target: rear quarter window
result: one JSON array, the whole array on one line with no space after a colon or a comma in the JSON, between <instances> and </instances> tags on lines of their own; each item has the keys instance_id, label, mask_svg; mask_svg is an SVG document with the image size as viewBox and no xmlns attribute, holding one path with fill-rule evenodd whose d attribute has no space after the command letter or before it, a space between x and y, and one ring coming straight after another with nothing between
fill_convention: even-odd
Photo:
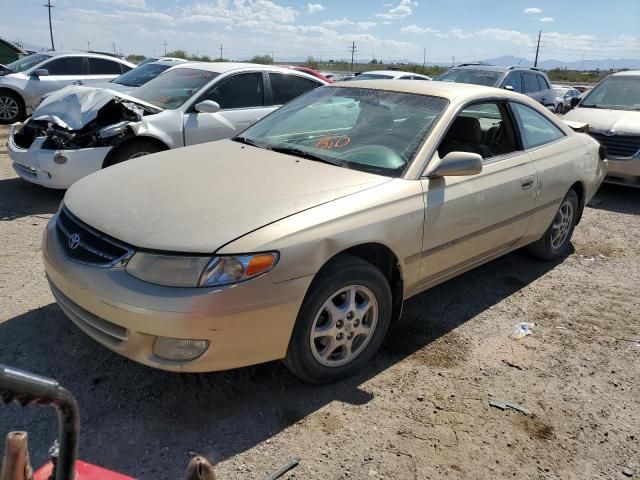
<instances>
[{"instance_id":1,"label":"rear quarter window","mask_svg":"<svg viewBox=\"0 0 640 480\"><path fill-rule=\"evenodd\" d=\"M522 138L524 149L530 149L545 145L559 140L565 136L564 132L541 114L528 106L519 103L509 102L514 113Z\"/></svg>"}]
</instances>

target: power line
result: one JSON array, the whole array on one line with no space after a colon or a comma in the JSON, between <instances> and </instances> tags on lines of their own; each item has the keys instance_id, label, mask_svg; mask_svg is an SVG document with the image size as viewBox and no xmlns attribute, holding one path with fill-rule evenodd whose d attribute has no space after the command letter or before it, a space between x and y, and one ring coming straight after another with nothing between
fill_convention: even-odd
<instances>
[{"instance_id":1,"label":"power line","mask_svg":"<svg viewBox=\"0 0 640 480\"><path fill-rule=\"evenodd\" d=\"M51 4L51 0L47 0L47 4L43 5L44 7L48 8L48 12L49 26L50 32L51 46L52 50L55 50L53 35L52 28L52 26L51 9L55 7Z\"/></svg>"}]
</instances>

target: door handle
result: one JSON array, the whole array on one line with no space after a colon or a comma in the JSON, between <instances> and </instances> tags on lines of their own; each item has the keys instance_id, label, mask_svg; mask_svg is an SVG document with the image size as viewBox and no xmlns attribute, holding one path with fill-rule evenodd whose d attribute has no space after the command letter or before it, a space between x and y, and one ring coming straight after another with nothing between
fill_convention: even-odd
<instances>
[{"instance_id":1,"label":"door handle","mask_svg":"<svg viewBox=\"0 0 640 480\"><path fill-rule=\"evenodd\" d=\"M526 190L530 188L534 185L534 179L532 176L528 176L521 179L521 186L523 190Z\"/></svg>"}]
</instances>

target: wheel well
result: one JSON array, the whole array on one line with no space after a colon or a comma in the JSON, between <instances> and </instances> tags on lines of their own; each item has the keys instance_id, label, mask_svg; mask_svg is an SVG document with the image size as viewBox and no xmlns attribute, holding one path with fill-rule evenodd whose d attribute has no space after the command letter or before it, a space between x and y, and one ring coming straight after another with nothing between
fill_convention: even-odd
<instances>
[{"instance_id":1,"label":"wheel well","mask_svg":"<svg viewBox=\"0 0 640 480\"><path fill-rule=\"evenodd\" d=\"M393 298L393 307L392 320L398 320L401 314L403 301L403 282L399 262L395 254L387 246L376 243L367 243L358 245L345 250L338 254L350 254L370 263L378 268L389 282Z\"/></svg>"},{"instance_id":2,"label":"wheel well","mask_svg":"<svg viewBox=\"0 0 640 480\"><path fill-rule=\"evenodd\" d=\"M585 198L584 187L581 182L577 182L572 185L570 189L575 191L576 195L578 196L579 204L579 210L577 218L576 225L580 222L585 205Z\"/></svg>"},{"instance_id":3,"label":"wheel well","mask_svg":"<svg viewBox=\"0 0 640 480\"><path fill-rule=\"evenodd\" d=\"M3 87L5 88L0 88L0 94L4 92L8 92L14 94L18 99L21 103L24 110L26 106L24 99L21 94L17 91L10 88Z\"/></svg>"},{"instance_id":4,"label":"wheel well","mask_svg":"<svg viewBox=\"0 0 640 480\"><path fill-rule=\"evenodd\" d=\"M118 151L126 146L131 145L131 144L142 140L151 142L160 148L160 151L167 150L170 148L163 142L153 137L145 136L137 136L126 140L119 144L109 151L103 162L103 168L110 166L112 161L113 156L117 154Z\"/></svg>"}]
</instances>

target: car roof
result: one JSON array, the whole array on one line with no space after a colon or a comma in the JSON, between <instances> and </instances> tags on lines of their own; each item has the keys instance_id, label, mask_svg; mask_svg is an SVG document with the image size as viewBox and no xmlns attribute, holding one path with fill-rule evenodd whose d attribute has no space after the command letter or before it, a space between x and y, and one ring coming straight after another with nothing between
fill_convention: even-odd
<instances>
[{"instance_id":1,"label":"car roof","mask_svg":"<svg viewBox=\"0 0 640 480\"><path fill-rule=\"evenodd\" d=\"M280 72L290 74L294 72L300 75L317 80L322 80L303 71L278 66L259 64L236 62L188 62L184 63L179 63L173 67L174 69L181 68L190 68L203 70L221 74L231 71L247 69Z\"/></svg>"},{"instance_id":2,"label":"car roof","mask_svg":"<svg viewBox=\"0 0 640 480\"><path fill-rule=\"evenodd\" d=\"M346 83L336 82L329 87L358 88L373 89L433 96L445 98L451 101L458 100L470 100L486 98L494 98L498 97L523 101L529 103L529 98L521 94L502 89L471 84L439 81L421 82L400 82L392 80L364 80L360 81L356 79Z\"/></svg>"},{"instance_id":3,"label":"car roof","mask_svg":"<svg viewBox=\"0 0 640 480\"><path fill-rule=\"evenodd\" d=\"M613 76L640 76L640 70L631 70L627 71L623 71L614 73Z\"/></svg>"},{"instance_id":4,"label":"car roof","mask_svg":"<svg viewBox=\"0 0 640 480\"><path fill-rule=\"evenodd\" d=\"M149 62L141 66L148 65L167 65L172 67L175 66L185 63L187 63L187 60L181 59L161 59L150 62Z\"/></svg>"},{"instance_id":5,"label":"car roof","mask_svg":"<svg viewBox=\"0 0 640 480\"><path fill-rule=\"evenodd\" d=\"M420 75L424 76L424 75L412 72L403 71L395 70L377 70L373 71L370 71L362 72L362 74L367 74L388 75L396 76L399 75Z\"/></svg>"},{"instance_id":6,"label":"car roof","mask_svg":"<svg viewBox=\"0 0 640 480\"><path fill-rule=\"evenodd\" d=\"M83 51L43 51L41 52L37 52L34 54L42 54L47 55L51 57L66 56L70 55L77 56L79 55L88 57L97 58L101 58L109 60L114 60L120 63L136 66L124 59L114 56L102 54Z\"/></svg>"}]
</instances>

